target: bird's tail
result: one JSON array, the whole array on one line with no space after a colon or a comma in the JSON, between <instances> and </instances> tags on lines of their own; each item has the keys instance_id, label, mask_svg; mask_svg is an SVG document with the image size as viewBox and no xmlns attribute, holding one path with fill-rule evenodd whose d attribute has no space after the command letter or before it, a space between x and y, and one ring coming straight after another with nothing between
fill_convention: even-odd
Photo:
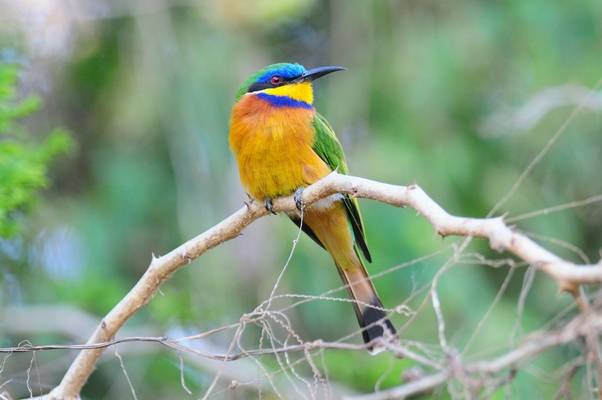
<instances>
[{"instance_id":1,"label":"bird's tail","mask_svg":"<svg viewBox=\"0 0 602 400\"><path fill-rule=\"evenodd\" d=\"M367 271L358 257L359 265L355 265L351 268L342 268L337 265L337 269L342 279L347 286L349 292L353 300L353 305L359 324L362 329L362 335L365 343L370 343L375 339L385 335L385 327L389 332L389 334L394 335L396 331L393 325L388 318L381 301L367 273Z\"/></svg>"},{"instance_id":2,"label":"bird's tail","mask_svg":"<svg viewBox=\"0 0 602 400\"><path fill-rule=\"evenodd\" d=\"M361 328L364 341L368 343L385 335L385 328L392 334L396 333L395 329L387 317L380 300L364 266L354 247L352 233L348 226L346 213L342 205L336 204L325 212L308 212L305 217L305 224L311 236L330 253L337 267L339 273L353 299L353 304L358 321Z\"/></svg>"}]
</instances>

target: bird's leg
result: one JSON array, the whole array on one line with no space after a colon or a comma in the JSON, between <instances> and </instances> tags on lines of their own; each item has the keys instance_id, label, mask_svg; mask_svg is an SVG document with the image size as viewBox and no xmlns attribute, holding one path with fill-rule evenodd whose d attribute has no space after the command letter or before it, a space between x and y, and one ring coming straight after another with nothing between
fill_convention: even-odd
<instances>
[{"instance_id":1,"label":"bird's leg","mask_svg":"<svg viewBox=\"0 0 602 400\"><path fill-rule=\"evenodd\" d=\"M266 198L264 202L264 205L267 211L275 215L277 214L277 213L273 211L273 202L271 198Z\"/></svg>"},{"instance_id":2,"label":"bird's leg","mask_svg":"<svg viewBox=\"0 0 602 400\"><path fill-rule=\"evenodd\" d=\"M294 195L294 199L296 207L300 212L302 212L305 205L302 200L302 196L305 188L304 187L300 187L295 191Z\"/></svg>"}]
</instances>

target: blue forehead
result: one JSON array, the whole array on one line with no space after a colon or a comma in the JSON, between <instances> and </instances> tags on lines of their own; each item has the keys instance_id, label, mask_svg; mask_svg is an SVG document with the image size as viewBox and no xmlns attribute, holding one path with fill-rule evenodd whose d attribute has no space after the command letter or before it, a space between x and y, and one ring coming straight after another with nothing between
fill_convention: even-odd
<instances>
[{"instance_id":1,"label":"blue forehead","mask_svg":"<svg viewBox=\"0 0 602 400\"><path fill-rule=\"evenodd\" d=\"M260 83L267 83L272 76L279 76L285 79L290 79L295 78L303 74L306 70L302 65L294 63L282 63L278 64L274 64L267 67L262 71L256 81Z\"/></svg>"}]
</instances>

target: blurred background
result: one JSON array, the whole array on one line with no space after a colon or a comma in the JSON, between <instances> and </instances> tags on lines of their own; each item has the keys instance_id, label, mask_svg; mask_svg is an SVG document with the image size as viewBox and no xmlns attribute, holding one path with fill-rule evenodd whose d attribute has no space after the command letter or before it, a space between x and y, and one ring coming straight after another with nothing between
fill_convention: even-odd
<instances>
[{"instance_id":1,"label":"blurred background","mask_svg":"<svg viewBox=\"0 0 602 400\"><path fill-rule=\"evenodd\" d=\"M16 107L0 141L20 141L37 153L30 166L37 180L18 182L30 190L14 211L0 213L5 225L0 242L0 345L6 347L27 340L35 344L84 343L96 324L142 275L153 254L163 254L239 209L245 199L228 145L228 119L236 90L247 75L272 62L293 61L309 66L339 64L349 70L317 82L316 106L332 123L346 151L351 174L396 184L418 183L451 213L482 218L500 201L558 129L564 129L558 140L496 214L511 217L602 194L602 95L588 96L602 77L602 1L583 0L578 3L540 0L495 2L292 0L271 1L199 0L108 1L0 0L0 79L6 103ZM160 293L126 325L120 334L185 336L232 323L267 299L291 249L297 230L284 216L268 216L250 226L242 236L206 254L178 272L162 288ZM483 260L509 257L489 250L486 244L476 240L441 278L438 291L446 320L448 339L468 360L494 356L535 329L552 327L575 315L571 299L551 279L524 266L491 268ZM144 343L117 346L138 399L202 398L219 369L224 375L209 398L277 398L264 374L269 371L286 399L308 390L302 379L282 372L274 356L223 364ZM455 238L442 239L413 211L361 200L373 259L369 269L374 274L398 266L374 281L386 307L404 304L416 311L425 300L432 277L451 256ZM602 204L593 204L517 220L516 226L564 258L581 263L598 261L602 244ZM366 392L397 385L421 372L412 361L361 352L317 351L314 360L335 392ZM57 351L10 355L0 367L0 388L16 396L45 393L59 382L75 352ZM354 333L346 342L361 343L351 306L343 302L316 300L285 311L295 332L304 340L335 340ZM559 388L562 368L581 354L580 346L568 346L544 353L491 395L495 398L552 398ZM328 255L305 237L301 238L277 293L318 295L341 285ZM110 349L85 387L84 399L132 399L131 390L114 350ZM434 311L428 299L413 321L402 313L392 317L413 349L436 358L440 355ZM215 353L225 353L233 336L230 330L190 344ZM241 340L247 349L270 345L257 327L249 326ZM576 398L588 398L587 367L581 367L571 382ZM298 362L295 373L311 382L314 374L307 362ZM296 303L296 298L275 300L276 310ZM563 128L573 109L585 98L581 111ZM424 397L450 398L445 388ZM505 280L508 286L494 305L493 301ZM293 353L290 362L304 357Z\"/></svg>"}]
</instances>

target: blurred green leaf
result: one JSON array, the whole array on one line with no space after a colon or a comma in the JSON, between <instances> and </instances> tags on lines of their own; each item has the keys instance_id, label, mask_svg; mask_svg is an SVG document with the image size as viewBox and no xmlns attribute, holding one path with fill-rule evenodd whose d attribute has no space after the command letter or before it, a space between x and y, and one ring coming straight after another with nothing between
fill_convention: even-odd
<instances>
[{"instance_id":1,"label":"blurred green leaf","mask_svg":"<svg viewBox=\"0 0 602 400\"><path fill-rule=\"evenodd\" d=\"M11 237L18 233L21 223L21 215L29 211L36 200L38 191L48 185L48 167L50 162L59 155L67 153L72 147L73 141L66 132L58 129L49 134L41 143L37 143L29 136L11 136L12 132L18 127L19 120L29 115L39 108L39 99L31 97L19 103L15 101L15 90L17 74L17 69L8 65L0 64L0 136L0 182L0 237Z\"/></svg>"}]
</instances>

